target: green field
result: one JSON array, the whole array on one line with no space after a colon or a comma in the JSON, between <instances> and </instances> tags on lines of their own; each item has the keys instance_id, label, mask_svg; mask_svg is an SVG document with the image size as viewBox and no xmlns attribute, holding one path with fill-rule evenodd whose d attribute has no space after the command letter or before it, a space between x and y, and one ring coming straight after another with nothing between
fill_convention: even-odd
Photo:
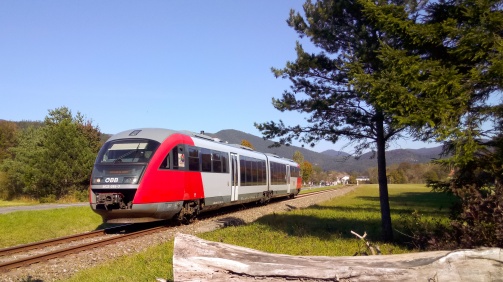
<instances>
[{"instance_id":1,"label":"green field","mask_svg":"<svg viewBox=\"0 0 503 282\"><path fill-rule=\"evenodd\" d=\"M24 200L10 201L0 200L0 207L20 206L33 205L38 204L38 202L31 200Z\"/></svg>"},{"instance_id":2,"label":"green field","mask_svg":"<svg viewBox=\"0 0 503 282\"><path fill-rule=\"evenodd\" d=\"M296 255L324 255L328 256L351 255L365 250L361 241L356 239L350 232L352 230L360 234L367 233L367 238L379 245L384 254L392 254L418 251L407 245L407 238L395 233L399 243L387 244L379 242L380 234L380 219L378 190L377 185L364 185L345 196L305 209L267 215L246 226L230 227L198 235L203 239L219 241L269 252ZM172 279L172 255L173 241L161 245L152 247L148 251L135 255L121 258L98 267L79 272L70 281L153 281L157 278ZM100 225L101 219L87 208L80 207L60 210L32 212L17 212L13 214L0 215L0 230L9 230L13 236L0 237L2 244L9 237L16 237L24 232L44 233L48 236L58 237L63 235L50 234L42 229L54 230L49 226L59 221L65 221L56 225L70 234L97 229ZM415 211L426 219L446 221L449 205L453 199L444 194L431 193L424 185L390 185L389 192L394 228L399 230L403 228L400 224L404 218L408 218ZM28 229L14 219L6 220L10 217L24 218L23 224L32 221ZM277 244L272 242L289 242L286 244ZM43 222L47 224L35 224L35 222ZM74 218L79 218L78 223Z\"/></svg>"},{"instance_id":3,"label":"green field","mask_svg":"<svg viewBox=\"0 0 503 282\"><path fill-rule=\"evenodd\" d=\"M76 234L94 230L101 227L102 223L101 217L93 212L88 205L84 207L76 207L34 211L21 211L10 213L0 215L0 248L3 248L17 245L24 244Z\"/></svg>"}]
</instances>

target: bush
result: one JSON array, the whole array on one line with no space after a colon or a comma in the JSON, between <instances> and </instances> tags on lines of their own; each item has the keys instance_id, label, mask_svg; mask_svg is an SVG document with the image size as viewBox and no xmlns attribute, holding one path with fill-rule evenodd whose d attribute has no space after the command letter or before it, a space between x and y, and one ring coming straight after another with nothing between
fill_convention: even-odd
<instances>
[{"instance_id":1,"label":"bush","mask_svg":"<svg viewBox=\"0 0 503 282\"><path fill-rule=\"evenodd\" d=\"M454 219L452 223L453 231L450 235L451 239L456 242L459 247L464 248L472 248L482 246L503 248L503 197L497 193L483 193L474 186L467 186L456 190L462 201L461 204L461 211Z\"/></svg>"},{"instance_id":2,"label":"bush","mask_svg":"<svg viewBox=\"0 0 503 282\"><path fill-rule=\"evenodd\" d=\"M8 199L9 193L8 194L7 183L7 177L5 173L5 172L0 171L0 199L4 200Z\"/></svg>"},{"instance_id":3,"label":"bush","mask_svg":"<svg viewBox=\"0 0 503 282\"><path fill-rule=\"evenodd\" d=\"M451 228L448 222L443 222L440 220L423 217L417 210L411 214L405 215L401 215L397 223L396 229L401 235L400 241L412 248L422 250L428 250L451 249L453 246L448 235Z\"/></svg>"},{"instance_id":4,"label":"bush","mask_svg":"<svg viewBox=\"0 0 503 282\"><path fill-rule=\"evenodd\" d=\"M89 199L89 194L87 189L83 190L73 189L73 190L63 197L62 197L57 201L59 202L68 203L83 202L87 202Z\"/></svg>"},{"instance_id":5,"label":"bush","mask_svg":"<svg viewBox=\"0 0 503 282\"><path fill-rule=\"evenodd\" d=\"M41 197L39 201L41 202L39 203L55 203L56 201L56 196L54 195L46 195L48 196Z\"/></svg>"}]
</instances>

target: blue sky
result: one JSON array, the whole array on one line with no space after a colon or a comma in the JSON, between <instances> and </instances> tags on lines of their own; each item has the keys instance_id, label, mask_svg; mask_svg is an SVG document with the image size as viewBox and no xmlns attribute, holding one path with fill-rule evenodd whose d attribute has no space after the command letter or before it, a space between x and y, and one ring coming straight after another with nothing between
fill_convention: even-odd
<instances>
[{"instance_id":1,"label":"blue sky","mask_svg":"<svg viewBox=\"0 0 503 282\"><path fill-rule=\"evenodd\" d=\"M3 98L0 119L16 121L25 120L43 120L49 110L64 106L70 108L74 114L80 112L107 134L140 127L157 127L181 130L215 132L225 129L235 129L261 137L253 123L282 120L287 124L296 124L304 120L298 113L281 113L272 107L271 98L278 97L290 86L287 80L275 79L270 67L282 68L288 60L295 60L294 46L299 37L286 23L290 9L301 10L304 0L274 1L265 0L243 1L126 1L31 1L5 0L0 2L0 94ZM418 148L435 146L408 140L392 144L392 148ZM313 150L341 149L345 145L343 141L336 144L320 143Z\"/></svg>"}]
</instances>

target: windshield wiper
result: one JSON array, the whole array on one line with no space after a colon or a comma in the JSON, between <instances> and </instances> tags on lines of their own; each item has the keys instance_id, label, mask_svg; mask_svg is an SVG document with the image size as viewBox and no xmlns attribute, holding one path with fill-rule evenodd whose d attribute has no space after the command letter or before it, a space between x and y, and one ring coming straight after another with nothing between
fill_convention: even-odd
<instances>
[{"instance_id":1,"label":"windshield wiper","mask_svg":"<svg viewBox=\"0 0 503 282\"><path fill-rule=\"evenodd\" d=\"M114 163L117 163L122 162L122 159L127 156L131 154L131 153L138 152L138 151L140 144L141 143L139 143L136 149L132 150L128 152L127 152L116 159L115 158Z\"/></svg>"}]
</instances>

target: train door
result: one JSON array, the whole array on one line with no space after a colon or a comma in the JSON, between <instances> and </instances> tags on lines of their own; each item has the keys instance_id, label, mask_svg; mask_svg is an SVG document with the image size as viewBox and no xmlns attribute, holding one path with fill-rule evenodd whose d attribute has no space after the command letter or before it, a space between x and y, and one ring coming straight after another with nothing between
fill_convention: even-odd
<instances>
[{"instance_id":1,"label":"train door","mask_svg":"<svg viewBox=\"0 0 503 282\"><path fill-rule=\"evenodd\" d=\"M237 201L238 199L239 178L238 180L239 173L239 170L238 163L239 165L238 156L236 153L231 153L231 201Z\"/></svg>"},{"instance_id":2,"label":"train door","mask_svg":"<svg viewBox=\"0 0 503 282\"><path fill-rule=\"evenodd\" d=\"M286 165L286 181L287 189L287 193L290 193L291 179L290 166L288 165Z\"/></svg>"}]
</instances>

